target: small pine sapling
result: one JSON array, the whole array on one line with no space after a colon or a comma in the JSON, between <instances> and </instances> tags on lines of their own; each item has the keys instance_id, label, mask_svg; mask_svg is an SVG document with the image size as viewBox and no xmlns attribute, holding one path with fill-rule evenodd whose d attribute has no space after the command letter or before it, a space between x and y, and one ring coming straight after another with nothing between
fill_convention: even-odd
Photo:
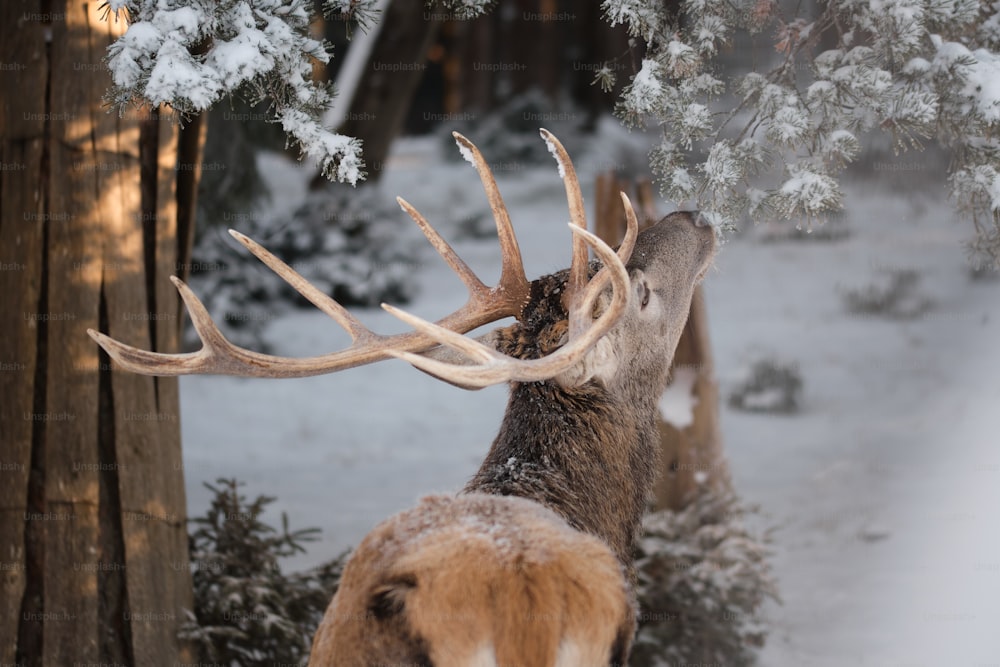
<instances>
[{"instance_id":1,"label":"small pine sapling","mask_svg":"<svg viewBox=\"0 0 1000 667\"><path fill-rule=\"evenodd\" d=\"M779 602L777 586L769 564L769 533L755 535L747 525L747 518L755 510L743 506L734 495L702 492L681 511L662 510L645 516L636 561L638 575L639 629L630 664L636 667L692 664L751 665L755 662L754 649L764 644L767 632L760 611L767 600Z\"/></svg>"},{"instance_id":2,"label":"small pine sapling","mask_svg":"<svg viewBox=\"0 0 1000 667\"><path fill-rule=\"evenodd\" d=\"M243 485L234 479L218 479L216 485L204 484L215 495L205 516L190 520L195 525L189 544L196 607L182 628L181 638L196 643L204 661L231 666L246 666L264 664L294 664L305 661L309 653L311 638L338 584L345 554L308 571L286 574L281 571L279 559L306 551L301 543L315 540L319 529L313 528L291 531L284 513L280 531L264 523L261 516L266 507L275 501L273 497L259 496L250 503L238 488Z\"/></svg>"}]
</instances>

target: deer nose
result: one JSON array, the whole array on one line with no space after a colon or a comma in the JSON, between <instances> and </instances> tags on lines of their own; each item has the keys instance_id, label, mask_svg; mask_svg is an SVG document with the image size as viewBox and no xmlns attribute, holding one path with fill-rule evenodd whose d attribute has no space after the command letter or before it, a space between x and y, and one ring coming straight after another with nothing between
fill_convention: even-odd
<instances>
[{"instance_id":1,"label":"deer nose","mask_svg":"<svg viewBox=\"0 0 1000 667\"><path fill-rule=\"evenodd\" d=\"M693 217L693 222L696 227L710 227L711 223L707 217L703 215L700 211L692 211L691 214Z\"/></svg>"}]
</instances>

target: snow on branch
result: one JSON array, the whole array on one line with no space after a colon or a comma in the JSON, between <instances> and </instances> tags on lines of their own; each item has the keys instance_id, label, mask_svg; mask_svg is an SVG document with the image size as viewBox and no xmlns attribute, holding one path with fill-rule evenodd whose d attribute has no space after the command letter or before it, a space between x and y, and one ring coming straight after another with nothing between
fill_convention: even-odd
<instances>
[{"instance_id":1,"label":"snow on branch","mask_svg":"<svg viewBox=\"0 0 1000 667\"><path fill-rule=\"evenodd\" d=\"M438 4L454 14L455 18L462 20L473 19L488 13L493 7L495 0L438 0Z\"/></svg>"},{"instance_id":2,"label":"snow on branch","mask_svg":"<svg viewBox=\"0 0 1000 667\"><path fill-rule=\"evenodd\" d=\"M107 15L130 22L126 33L109 46L106 61L112 73L113 87L108 94L109 101L121 110L130 104L169 105L184 118L209 109L224 97L241 94L253 104L269 99L273 121L281 124L291 141L298 144L303 154L317 160L325 176L354 185L365 177L360 141L323 129L319 119L333 102L332 86L316 84L312 79L312 65L330 61L327 45L308 34L314 7L313 0L105 0ZM324 0L324 13L367 30L378 20L377 0ZM465 19L482 15L492 8L494 0L437 0L440 5L452 12L456 18Z\"/></svg>"},{"instance_id":3,"label":"snow on branch","mask_svg":"<svg viewBox=\"0 0 1000 667\"><path fill-rule=\"evenodd\" d=\"M841 205L837 176L859 153L861 135L877 131L891 134L896 151L920 147L930 138L952 149L951 194L961 208L972 215L982 238L993 238L990 253L1000 264L1000 132L1000 3L993 0L842 0L797 6L804 15L786 15L786 5L768 0L684 0L679 15L660 0L603 0L601 7L610 25L622 24L646 45L640 68L623 93L616 112L626 124L654 123L661 131L661 143L651 151L651 164L663 194L732 222L747 215L755 218L776 215L807 221ZM752 58L742 70L725 82L715 76L722 68L715 58L735 35L750 35L754 40L767 42L773 57Z\"/></svg>"},{"instance_id":4,"label":"snow on branch","mask_svg":"<svg viewBox=\"0 0 1000 667\"><path fill-rule=\"evenodd\" d=\"M305 153L318 161L324 174L355 185L364 175L359 141L327 131L319 123L320 115L332 101L331 88L312 82L313 62L328 63L327 45L309 35L313 4L308 0L108 0L107 7L117 16L124 12L130 25L124 35L109 46L106 61L111 71L114 85L108 99L120 109L130 104L170 105L183 117L206 111L224 97L240 93L253 103L269 99L274 122L279 122Z\"/></svg>"},{"instance_id":5,"label":"snow on branch","mask_svg":"<svg viewBox=\"0 0 1000 667\"><path fill-rule=\"evenodd\" d=\"M363 164L360 157L360 142L356 139L328 131L313 117L299 109L287 108L280 112L281 125L291 139L298 143L303 153L319 162L323 174L329 178L335 178L339 181L354 184L359 180Z\"/></svg>"}]
</instances>

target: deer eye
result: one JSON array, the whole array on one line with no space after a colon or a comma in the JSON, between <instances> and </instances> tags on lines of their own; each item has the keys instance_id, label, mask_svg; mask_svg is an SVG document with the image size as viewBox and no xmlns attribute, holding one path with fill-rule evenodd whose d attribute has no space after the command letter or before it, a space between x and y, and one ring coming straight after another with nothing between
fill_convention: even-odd
<instances>
[{"instance_id":1,"label":"deer eye","mask_svg":"<svg viewBox=\"0 0 1000 667\"><path fill-rule=\"evenodd\" d=\"M646 283L642 282L639 286L640 302L641 308L645 309L650 301L651 291Z\"/></svg>"}]
</instances>

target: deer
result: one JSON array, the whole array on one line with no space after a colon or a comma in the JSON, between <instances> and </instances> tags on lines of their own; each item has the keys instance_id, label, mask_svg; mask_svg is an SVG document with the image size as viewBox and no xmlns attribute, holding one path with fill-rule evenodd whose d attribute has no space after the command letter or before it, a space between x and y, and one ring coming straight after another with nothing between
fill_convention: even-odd
<instances>
[{"instance_id":1,"label":"deer","mask_svg":"<svg viewBox=\"0 0 1000 667\"><path fill-rule=\"evenodd\" d=\"M349 348L305 359L266 355L236 346L223 336L196 295L178 277L172 277L203 346L196 352L169 354L141 350L89 329L88 334L125 370L151 375L216 374L276 378L307 377L397 358L443 381L470 390L507 382L511 391L500 429L478 471L456 496L428 496L412 508L381 522L364 538L347 561L338 588L314 637L309 665L348 667L382 664L561 667L601 667L626 663L637 623L632 552L659 464L655 415L696 286L707 273L717 249L716 231L701 214L691 211L675 212L639 233L636 215L626 194L620 193L628 230L616 250L588 231L580 185L567 151L551 133L541 130L564 183L570 216L572 255L570 268L528 281L510 218L487 160L470 140L454 132L461 153L477 170L496 224L502 260L500 281L488 288L412 205L397 196L397 201L469 290L468 301L435 324L387 304L381 306L413 328L395 336L378 334L256 242L231 229L231 236L352 336ZM467 332L510 316L516 321L473 338Z\"/></svg>"}]
</instances>

